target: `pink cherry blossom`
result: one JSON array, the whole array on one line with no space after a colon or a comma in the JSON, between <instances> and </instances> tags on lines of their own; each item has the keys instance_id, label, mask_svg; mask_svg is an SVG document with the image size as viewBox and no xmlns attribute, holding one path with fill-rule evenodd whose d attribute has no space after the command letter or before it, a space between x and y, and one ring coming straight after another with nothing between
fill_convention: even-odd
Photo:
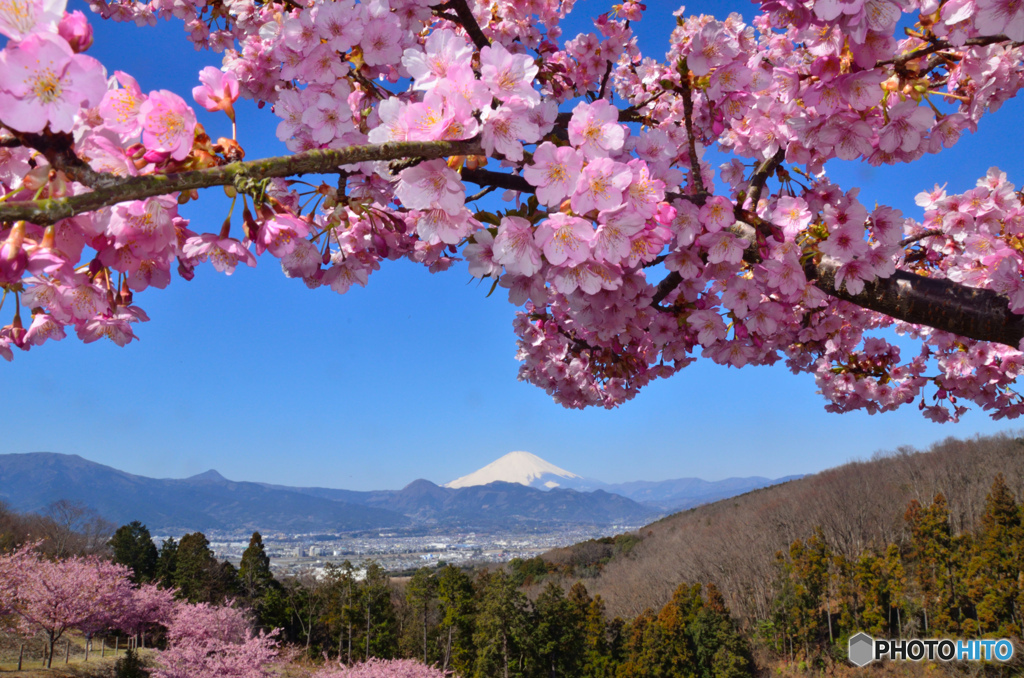
<instances>
[{"instance_id":1,"label":"pink cherry blossom","mask_svg":"<svg viewBox=\"0 0 1024 678\"><path fill-rule=\"evenodd\" d=\"M584 214L594 210L611 210L623 204L623 192L632 181L632 172L628 166L604 157L589 162L583 170L578 181L577 188L571 199L572 209L579 214Z\"/></svg>"},{"instance_id":2,"label":"pink cherry blossom","mask_svg":"<svg viewBox=\"0 0 1024 678\"><path fill-rule=\"evenodd\" d=\"M497 276L501 271L501 265L495 260L493 251L494 237L490 230L484 229L475 232L472 237L473 241L464 248L464 253L469 265L469 272L471 276L478 278Z\"/></svg>"},{"instance_id":3,"label":"pink cherry blossom","mask_svg":"<svg viewBox=\"0 0 1024 678\"><path fill-rule=\"evenodd\" d=\"M688 324L692 326L697 333L697 339L700 344L704 346L709 346L718 341L723 340L726 336L726 327L721 317L715 312L711 310L699 310L690 314L686 320Z\"/></svg>"},{"instance_id":4,"label":"pink cherry blossom","mask_svg":"<svg viewBox=\"0 0 1024 678\"><path fill-rule=\"evenodd\" d=\"M554 207L574 193L583 165L583 159L578 151L570 147L557 147L550 142L544 142L538 146L533 156L533 163L525 168L523 175L528 182L537 187L536 196L541 203L550 207Z\"/></svg>"},{"instance_id":5,"label":"pink cherry blossom","mask_svg":"<svg viewBox=\"0 0 1024 678\"><path fill-rule=\"evenodd\" d=\"M723 196L714 196L708 200L699 210L699 218L701 222L709 232L717 232L732 225L736 220L733 214L733 206L731 202Z\"/></svg>"},{"instance_id":6,"label":"pink cherry blossom","mask_svg":"<svg viewBox=\"0 0 1024 678\"><path fill-rule=\"evenodd\" d=\"M363 59L367 65L376 66L398 62L402 54L400 42L395 39L396 34L400 29L397 20L388 14L384 16L371 19L366 23L360 42L362 49Z\"/></svg>"},{"instance_id":7,"label":"pink cherry blossom","mask_svg":"<svg viewBox=\"0 0 1024 678\"><path fill-rule=\"evenodd\" d=\"M183 254L190 259L199 262L209 261L217 271L231 276L240 262L254 268L257 262L251 253L237 239L211 234L203 234L199 236L194 236L186 240L182 248Z\"/></svg>"},{"instance_id":8,"label":"pink cherry blossom","mask_svg":"<svg viewBox=\"0 0 1024 678\"><path fill-rule=\"evenodd\" d=\"M224 111L234 121L234 112L233 103L239 98L239 87L237 77L233 72L226 72L211 66L200 71L199 78L202 84L192 89L193 97L198 104L208 111Z\"/></svg>"},{"instance_id":9,"label":"pink cherry blossom","mask_svg":"<svg viewBox=\"0 0 1024 678\"><path fill-rule=\"evenodd\" d=\"M114 75L123 88L108 90L104 95L99 107L99 112L107 127L128 137L133 137L141 131L141 121L139 117L139 111L142 104L147 98L141 91L135 79L122 71L116 71Z\"/></svg>"},{"instance_id":10,"label":"pink cherry blossom","mask_svg":"<svg viewBox=\"0 0 1024 678\"><path fill-rule=\"evenodd\" d=\"M268 250L275 257L282 258L290 254L295 250L297 243L309 233L309 223L305 220L286 214L277 214L262 223L255 241L257 256Z\"/></svg>"},{"instance_id":11,"label":"pink cherry blossom","mask_svg":"<svg viewBox=\"0 0 1024 678\"><path fill-rule=\"evenodd\" d=\"M570 266L582 263L589 257L590 243L594 236L594 229L588 221L560 213L553 213L538 225L535 235L535 241L541 248L547 261L554 266L565 263Z\"/></svg>"},{"instance_id":12,"label":"pink cherry blossom","mask_svg":"<svg viewBox=\"0 0 1024 678\"><path fill-rule=\"evenodd\" d=\"M36 32L53 31L64 14L67 0L0 0L0 33L14 41L18 41Z\"/></svg>"},{"instance_id":13,"label":"pink cherry blossom","mask_svg":"<svg viewBox=\"0 0 1024 678\"><path fill-rule=\"evenodd\" d=\"M541 266L540 250L534 238L533 226L527 220L520 217L504 217L501 221L498 232L493 245L493 257L495 262L504 266L508 272L524 276L532 276L540 270Z\"/></svg>"},{"instance_id":14,"label":"pink cherry blossom","mask_svg":"<svg viewBox=\"0 0 1024 678\"><path fill-rule=\"evenodd\" d=\"M533 81L539 70L533 59L527 54L512 54L500 43L496 42L480 50L480 64L481 80L495 97L502 101L509 101L516 99L528 104L540 103L540 96L533 86Z\"/></svg>"},{"instance_id":15,"label":"pink cherry blossom","mask_svg":"<svg viewBox=\"0 0 1024 678\"><path fill-rule=\"evenodd\" d=\"M76 54L86 51L93 43L93 33L92 28L84 14L77 9L72 12L65 13L59 23L57 32L69 45Z\"/></svg>"},{"instance_id":16,"label":"pink cherry blossom","mask_svg":"<svg viewBox=\"0 0 1024 678\"><path fill-rule=\"evenodd\" d=\"M568 128L570 142L584 153L588 159L607 157L610 153L623 147L625 135L622 125L618 121L618 113L616 108L606 100L600 100L590 104L580 103L574 108Z\"/></svg>"},{"instance_id":17,"label":"pink cherry blossom","mask_svg":"<svg viewBox=\"0 0 1024 678\"><path fill-rule=\"evenodd\" d=\"M993 35L1004 34L1014 41L1024 41L1024 5L1014 0L977 0L977 12L974 22L977 29L984 35Z\"/></svg>"},{"instance_id":18,"label":"pink cherry blossom","mask_svg":"<svg viewBox=\"0 0 1024 678\"><path fill-rule=\"evenodd\" d=\"M69 132L72 128L74 119L80 108L88 108L99 104L105 90L105 73L99 62L88 56L75 54L64 39L54 34L34 33L15 45L10 43L0 54L0 121L14 129L25 132L40 132L48 126L53 132Z\"/></svg>"},{"instance_id":19,"label":"pink cherry blossom","mask_svg":"<svg viewBox=\"0 0 1024 678\"><path fill-rule=\"evenodd\" d=\"M451 214L458 214L463 208L465 197L465 188L458 175L445 164L443 160L431 160L402 171L394 194L408 208L425 210L436 206Z\"/></svg>"},{"instance_id":20,"label":"pink cherry blossom","mask_svg":"<svg viewBox=\"0 0 1024 678\"><path fill-rule=\"evenodd\" d=\"M444 29L430 33L422 50L410 48L403 53L402 62L415 82L418 89L428 89L459 71L469 68L469 60L473 52L465 38L448 29ZM466 77L466 74L459 72L460 77ZM471 68L468 77L472 77ZM325 9L332 5L324 5Z\"/></svg>"},{"instance_id":21,"label":"pink cherry blossom","mask_svg":"<svg viewBox=\"0 0 1024 678\"><path fill-rule=\"evenodd\" d=\"M147 99L140 105L139 116L143 132L142 138L146 148L155 151L168 153L174 160L184 160L192 150L196 120L194 113L178 95L165 90L151 92Z\"/></svg>"}]
</instances>

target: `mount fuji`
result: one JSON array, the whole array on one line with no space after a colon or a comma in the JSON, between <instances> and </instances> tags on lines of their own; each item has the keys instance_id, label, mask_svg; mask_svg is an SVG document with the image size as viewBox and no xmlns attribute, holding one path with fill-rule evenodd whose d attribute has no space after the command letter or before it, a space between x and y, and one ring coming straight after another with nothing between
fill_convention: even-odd
<instances>
[{"instance_id":1,"label":"mount fuji","mask_svg":"<svg viewBox=\"0 0 1024 678\"><path fill-rule=\"evenodd\" d=\"M803 477L798 475L772 479L758 476L748 477L733 477L713 482L691 477L652 481L637 481L621 483L608 483L580 476L557 466L529 452L515 450L476 471L445 484L441 487L453 489L483 486L496 482L512 483L542 490L575 490L579 492L590 492L601 490L627 498L646 506L664 511L676 511L734 496L757 489Z\"/></svg>"},{"instance_id":2,"label":"mount fuji","mask_svg":"<svg viewBox=\"0 0 1024 678\"><path fill-rule=\"evenodd\" d=\"M521 451L513 451L474 472L446 483L443 487L455 489L476 486L487 485L494 482L505 482L518 484L543 490L548 490L556 488L588 491L601 488L606 485L598 481L587 479L556 466L532 453Z\"/></svg>"}]
</instances>

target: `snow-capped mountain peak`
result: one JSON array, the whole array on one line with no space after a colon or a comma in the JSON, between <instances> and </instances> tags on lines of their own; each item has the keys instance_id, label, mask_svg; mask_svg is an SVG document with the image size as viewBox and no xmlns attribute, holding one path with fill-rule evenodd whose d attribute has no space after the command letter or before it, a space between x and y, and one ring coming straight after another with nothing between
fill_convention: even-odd
<instances>
[{"instance_id":1,"label":"snow-capped mountain peak","mask_svg":"<svg viewBox=\"0 0 1024 678\"><path fill-rule=\"evenodd\" d=\"M483 485L498 481L516 483L541 489L552 489L556 487L576 487L589 483L582 477L558 467L531 453L523 451L513 451L482 468L472 473L445 484L444 487L455 488Z\"/></svg>"}]
</instances>

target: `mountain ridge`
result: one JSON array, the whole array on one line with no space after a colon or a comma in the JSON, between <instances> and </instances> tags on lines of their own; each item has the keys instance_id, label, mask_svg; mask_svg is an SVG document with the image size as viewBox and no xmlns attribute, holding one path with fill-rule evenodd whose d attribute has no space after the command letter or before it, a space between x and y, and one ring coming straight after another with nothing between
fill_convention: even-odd
<instances>
[{"instance_id":1,"label":"mountain ridge","mask_svg":"<svg viewBox=\"0 0 1024 678\"><path fill-rule=\"evenodd\" d=\"M490 464L443 487L424 479L414 480L400 490L359 491L318 487L298 487L230 480L214 469L181 479L158 479L135 475L73 455L40 452L0 455L0 499L20 511L40 512L59 498L82 502L113 522L143 521L153 530L176 532L199 530L241 531L251 530L291 532L371 530L381 528L506 528L557 524L638 525L671 512L728 497L789 479L742 478L708 481L694 478L609 484L581 477L527 452L513 452L500 458L512 464ZM492 482L471 484L466 480L488 480ZM463 487L450 487L459 480L466 481ZM500 477L506 471L513 480Z\"/></svg>"},{"instance_id":2,"label":"mountain ridge","mask_svg":"<svg viewBox=\"0 0 1024 678\"><path fill-rule=\"evenodd\" d=\"M382 528L426 526L490 528L563 523L601 525L640 524L656 516L658 511L617 495L557 490L545 492L517 484L499 482L464 488L443 488L423 478L412 482L401 490L362 492L324 488L299 488L230 480L213 469L184 479L158 479L138 476L73 455L53 453L0 454L0 499L19 512L40 512L59 498L83 503L117 524L139 519L154 531L184 532L193 530L310 532L315 531L356 531Z\"/></svg>"}]
</instances>

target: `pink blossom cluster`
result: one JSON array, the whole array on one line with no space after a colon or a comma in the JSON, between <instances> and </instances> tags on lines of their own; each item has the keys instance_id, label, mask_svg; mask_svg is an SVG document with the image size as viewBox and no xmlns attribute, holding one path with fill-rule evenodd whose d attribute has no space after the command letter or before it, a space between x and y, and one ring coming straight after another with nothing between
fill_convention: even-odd
<instances>
[{"instance_id":1,"label":"pink blossom cluster","mask_svg":"<svg viewBox=\"0 0 1024 678\"><path fill-rule=\"evenodd\" d=\"M1007 0L766 0L751 26L738 17L683 16L681 10L664 59L641 54L634 31L646 7L630 0L595 19L594 31L563 37L560 22L574 6L567 1L454 0L441 7L417 0L276 2L181 0L93 0L103 16L145 24L163 16L181 18L194 44L223 52L223 67L203 69L192 97L203 108L233 116L239 95L268 103L279 120L277 135L294 152L369 144L476 140L483 156L362 162L338 168L343 180L302 194L283 178L242 191L242 232L228 221L193 231L176 209L189 193L120 202L43 227L24 221L0 223L0 286L14 296L15 319L0 331L0 356L62 337L70 325L85 342L107 337L122 345L133 339L132 323L147 319L133 295L170 282L172 268L188 280L204 262L227 274L270 253L288 276L341 293L367 282L384 260L407 259L443 272L463 256L473 277L491 279L521 311L515 318L522 378L543 388L566 407L617 406L655 378L669 376L701 357L734 367L785 362L792 371L812 373L831 410L887 411L913 402L935 421L956 419L970 402L997 417L1018 417L1023 400L1011 387L1021 368L1021 347L982 342L899 321L851 302L895 275L913 274L1000 292L1012 313L1024 314L1024 220L1015 187L996 169L962 195L939 188L918 197L924 216L916 220L831 183L824 168L833 159L880 164L908 163L951 146L1024 85L1024 8ZM109 86L102 66L81 53L92 41L87 22L54 0L16 0L0 6L0 30L11 40L0 55L0 203L83 195L94 188L23 139L30 134L61 141L107 179L214 167L236 159L237 140L209 141L183 98L164 90L147 93L120 71ZM473 184L507 190L484 208L470 195ZM705 158L709 147L733 156L716 171ZM913 338L921 347L907 358L900 346ZM822 292L821 274L833 281L835 297ZM917 13L917 23L906 32L904 14Z\"/></svg>"},{"instance_id":2,"label":"pink blossom cluster","mask_svg":"<svg viewBox=\"0 0 1024 678\"><path fill-rule=\"evenodd\" d=\"M77 630L88 635L111 628L135 635L157 627L166 628L167 649L158 655L160 667L154 674L162 678L262 678L267 675L268 664L277 656L276 631L254 633L245 611L231 606L196 605L174 600L174 589L162 589L153 584L133 585L129 568L93 557L83 558L75 557L51 560L36 552L34 543L0 556L0 617L13 616L19 631L28 634L44 633L52 651L54 645L67 631Z\"/></svg>"},{"instance_id":3,"label":"pink blossom cluster","mask_svg":"<svg viewBox=\"0 0 1024 678\"><path fill-rule=\"evenodd\" d=\"M370 658L369 660L349 666L329 666L314 672L314 678L445 678L452 674L433 666L429 666L412 659L388 659Z\"/></svg>"},{"instance_id":4,"label":"pink blossom cluster","mask_svg":"<svg viewBox=\"0 0 1024 678\"><path fill-rule=\"evenodd\" d=\"M159 654L160 667L152 674L158 678L196 678L212 676L218 678L263 678L268 675L269 664L277 655L276 630L268 634L262 631L255 633L245 611L230 605L215 606L204 603L194 604L179 602L173 608L167 627L167 649Z\"/></svg>"},{"instance_id":5,"label":"pink blossom cluster","mask_svg":"<svg viewBox=\"0 0 1024 678\"><path fill-rule=\"evenodd\" d=\"M11 553L0 555L0 616L13 615L19 631L31 635L42 633L46 636L52 652L53 644L72 628L88 635L110 627L129 632L139 632L152 624L167 624L173 592L161 590L152 585L137 587L130 581L130 569L95 557L85 558L74 557L57 560L46 559L34 550L35 544L29 544Z\"/></svg>"}]
</instances>

